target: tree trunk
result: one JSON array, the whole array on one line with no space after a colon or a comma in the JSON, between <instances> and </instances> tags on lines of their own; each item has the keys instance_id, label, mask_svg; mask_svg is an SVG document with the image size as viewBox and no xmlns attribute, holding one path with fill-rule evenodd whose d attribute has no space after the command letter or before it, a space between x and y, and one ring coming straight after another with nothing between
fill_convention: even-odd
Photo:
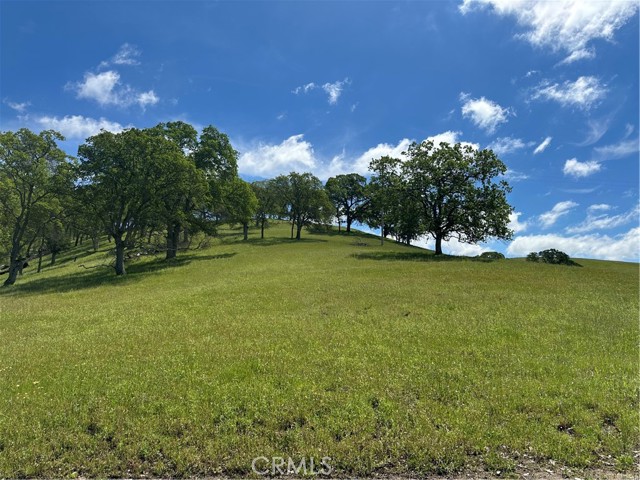
<instances>
[{"instance_id":1,"label":"tree trunk","mask_svg":"<svg viewBox=\"0 0 640 480\"><path fill-rule=\"evenodd\" d=\"M114 237L115 242L116 246L116 258L115 269L116 275L125 275L126 273L124 262L125 252L125 243L121 237Z\"/></svg>"},{"instance_id":2,"label":"tree trunk","mask_svg":"<svg viewBox=\"0 0 640 480\"><path fill-rule=\"evenodd\" d=\"M266 219L264 217L261 221L261 239L264 239L264 232Z\"/></svg>"},{"instance_id":3,"label":"tree trunk","mask_svg":"<svg viewBox=\"0 0 640 480\"><path fill-rule=\"evenodd\" d=\"M384 233L385 227L384 223L383 223L380 228L381 228L380 238L381 244L382 245L384 245Z\"/></svg>"},{"instance_id":4,"label":"tree trunk","mask_svg":"<svg viewBox=\"0 0 640 480\"><path fill-rule=\"evenodd\" d=\"M302 222L298 222L297 226L296 235L296 240L301 240L301 234L302 226Z\"/></svg>"},{"instance_id":5,"label":"tree trunk","mask_svg":"<svg viewBox=\"0 0 640 480\"><path fill-rule=\"evenodd\" d=\"M75 241L74 246L77 247L79 243L80 238L80 234L76 234L75 239Z\"/></svg>"},{"instance_id":6,"label":"tree trunk","mask_svg":"<svg viewBox=\"0 0 640 480\"><path fill-rule=\"evenodd\" d=\"M168 260L176 257L179 244L179 237L181 228L179 222L172 222L167 225L167 248L166 255L165 259Z\"/></svg>"},{"instance_id":7,"label":"tree trunk","mask_svg":"<svg viewBox=\"0 0 640 480\"><path fill-rule=\"evenodd\" d=\"M42 261L44 242L44 235L41 240L41 243L38 252L38 262L37 273L40 273L41 271Z\"/></svg>"},{"instance_id":8,"label":"tree trunk","mask_svg":"<svg viewBox=\"0 0 640 480\"><path fill-rule=\"evenodd\" d=\"M351 231L351 224L353 220L349 215L347 215L346 220L346 232L348 235Z\"/></svg>"},{"instance_id":9,"label":"tree trunk","mask_svg":"<svg viewBox=\"0 0 640 480\"><path fill-rule=\"evenodd\" d=\"M243 224L243 232L244 240L247 241L248 239L248 224L249 223L245 222Z\"/></svg>"},{"instance_id":10,"label":"tree trunk","mask_svg":"<svg viewBox=\"0 0 640 480\"><path fill-rule=\"evenodd\" d=\"M14 247L11 252L10 257L9 269L8 276L4 283L4 286L9 286L14 284L20 271L23 264L23 260L19 257L19 250Z\"/></svg>"},{"instance_id":11,"label":"tree trunk","mask_svg":"<svg viewBox=\"0 0 640 480\"><path fill-rule=\"evenodd\" d=\"M57 254L58 252L55 250L54 249L51 253L51 260L50 264L51 266L55 265Z\"/></svg>"},{"instance_id":12,"label":"tree trunk","mask_svg":"<svg viewBox=\"0 0 640 480\"><path fill-rule=\"evenodd\" d=\"M295 223L292 219L291 228L291 239L295 238L294 237L294 227Z\"/></svg>"},{"instance_id":13,"label":"tree trunk","mask_svg":"<svg viewBox=\"0 0 640 480\"><path fill-rule=\"evenodd\" d=\"M190 237L188 229L185 227L183 231L183 240L184 244L188 244L190 240Z\"/></svg>"},{"instance_id":14,"label":"tree trunk","mask_svg":"<svg viewBox=\"0 0 640 480\"><path fill-rule=\"evenodd\" d=\"M99 239L98 235L96 235L92 237L92 241L93 251L96 253L99 247Z\"/></svg>"},{"instance_id":15,"label":"tree trunk","mask_svg":"<svg viewBox=\"0 0 640 480\"><path fill-rule=\"evenodd\" d=\"M438 255L442 255L442 236L438 234L435 237L435 254Z\"/></svg>"}]
</instances>

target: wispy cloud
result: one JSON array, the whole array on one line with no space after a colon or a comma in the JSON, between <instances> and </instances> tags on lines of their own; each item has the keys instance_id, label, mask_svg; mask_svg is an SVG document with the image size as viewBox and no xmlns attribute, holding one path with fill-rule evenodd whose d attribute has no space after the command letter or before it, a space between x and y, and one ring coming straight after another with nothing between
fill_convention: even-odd
<instances>
[{"instance_id":1,"label":"wispy cloud","mask_svg":"<svg viewBox=\"0 0 640 480\"><path fill-rule=\"evenodd\" d=\"M610 205L602 204L590 206L587 210L587 216L583 222L575 226L566 228L566 233L584 233L596 230L604 230L616 228L633 222L637 224L640 218L640 204L627 212L616 215L610 215L600 212L605 212L611 209Z\"/></svg>"},{"instance_id":2,"label":"wispy cloud","mask_svg":"<svg viewBox=\"0 0 640 480\"><path fill-rule=\"evenodd\" d=\"M568 214L573 209L579 205L572 201L564 201L556 204L551 210L546 212L542 214L538 217L541 225L544 228L549 228L555 224L559 218Z\"/></svg>"},{"instance_id":3,"label":"wispy cloud","mask_svg":"<svg viewBox=\"0 0 640 480\"><path fill-rule=\"evenodd\" d=\"M545 151L548 146L550 145L552 138L553 137L548 136L534 149L533 153L534 155L539 154Z\"/></svg>"},{"instance_id":4,"label":"wispy cloud","mask_svg":"<svg viewBox=\"0 0 640 480\"><path fill-rule=\"evenodd\" d=\"M567 81L561 84L545 81L538 85L534 91L532 99L550 100L558 102L561 105L567 107L576 107L580 109L587 110L599 103L605 96L608 90L595 76L581 76L575 82Z\"/></svg>"},{"instance_id":5,"label":"wispy cloud","mask_svg":"<svg viewBox=\"0 0 640 480\"><path fill-rule=\"evenodd\" d=\"M351 84L351 81L348 77L342 80L331 83L328 82L321 85L311 82L297 87L291 91L297 95L302 94L306 94L316 89L322 89L328 96L328 103L331 105L336 105L346 85Z\"/></svg>"},{"instance_id":6,"label":"wispy cloud","mask_svg":"<svg viewBox=\"0 0 640 480\"><path fill-rule=\"evenodd\" d=\"M117 65L134 66L140 64L139 58L141 55L141 51L135 46L125 42L120 48L117 53L112 56L109 60L103 61L99 64L99 68L105 68L111 65Z\"/></svg>"},{"instance_id":7,"label":"wispy cloud","mask_svg":"<svg viewBox=\"0 0 640 480\"><path fill-rule=\"evenodd\" d=\"M596 54L595 49L590 44L595 40L600 39L608 41L614 41L615 32L631 19L638 9L638 2L622 0L584 2L579 0L561 1L531 0L464 0L459 8L464 15L475 8L489 6L497 15L514 17L526 31L516 36L527 41L536 47L554 52L563 52L569 55L560 63L569 64L580 60L593 58Z\"/></svg>"},{"instance_id":8,"label":"wispy cloud","mask_svg":"<svg viewBox=\"0 0 640 480\"><path fill-rule=\"evenodd\" d=\"M477 98L473 98L467 93L462 92L460 95L460 100L462 104L461 110L463 117L468 118L478 127L484 130L489 134L493 134L499 125L507 122L509 116L514 116L515 114L512 108L505 108L494 102L484 97Z\"/></svg>"},{"instance_id":9,"label":"wispy cloud","mask_svg":"<svg viewBox=\"0 0 640 480\"><path fill-rule=\"evenodd\" d=\"M526 147L530 145L519 138L506 137L502 137L493 141L493 142L486 147L492 150L498 155L501 156L513 153Z\"/></svg>"},{"instance_id":10,"label":"wispy cloud","mask_svg":"<svg viewBox=\"0 0 640 480\"><path fill-rule=\"evenodd\" d=\"M595 157L600 160L609 160L621 158L637 153L640 149L638 138L630 140L624 140L615 144L612 144L594 148Z\"/></svg>"},{"instance_id":11,"label":"wispy cloud","mask_svg":"<svg viewBox=\"0 0 640 480\"><path fill-rule=\"evenodd\" d=\"M565 164L563 168L563 172L565 175L572 176L577 178L584 177L591 175L601 170L601 166L598 162L594 161L580 162L575 158L566 160Z\"/></svg>"},{"instance_id":12,"label":"wispy cloud","mask_svg":"<svg viewBox=\"0 0 640 480\"><path fill-rule=\"evenodd\" d=\"M3 102L4 103L12 109L19 113L20 114L24 114L29 106L31 106L31 103L27 101L25 102L13 102L5 99Z\"/></svg>"},{"instance_id":13,"label":"wispy cloud","mask_svg":"<svg viewBox=\"0 0 640 480\"><path fill-rule=\"evenodd\" d=\"M589 119L587 122L588 131L586 136L584 140L577 145L579 146L588 146L593 144L597 142L602 138L609 128L612 117L608 116L600 119Z\"/></svg>"}]
</instances>

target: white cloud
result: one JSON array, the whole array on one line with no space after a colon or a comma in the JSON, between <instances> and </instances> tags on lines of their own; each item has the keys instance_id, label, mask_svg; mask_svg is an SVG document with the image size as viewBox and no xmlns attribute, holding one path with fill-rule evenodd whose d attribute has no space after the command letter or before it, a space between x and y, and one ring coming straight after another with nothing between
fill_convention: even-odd
<instances>
[{"instance_id":1,"label":"white cloud","mask_svg":"<svg viewBox=\"0 0 640 480\"><path fill-rule=\"evenodd\" d=\"M159 99L152 89L150 91L137 94L135 98L135 103L139 104L143 109L148 105L154 105L158 103Z\"/></svg>"},{"instance_id":2,"label":"white cloud","mask_svg":"<svg viewBox=\"0 0 640 480\"><path fill-rule=\"evenodd\" d=\"M588 176L600 171L601 167L599 163L594 161L580 162L575 158L566 160L563 170L563 174L579 178Z\"/></svg>"},{"instance_id":3,"label":"white cloud","mask_svg":"<svg viewBox=\"0 0 640 480\"><path fill-rule=\"evenodd\" d=\"M113 64L120 65L139 65L138 58L141 54L140 50L136 47L128 43L124 43L120 48L118 52L113 56L111 60Z\"/></svg>"},{"instance_id":4,"label":"white cloud","mask_svg":"<svg viewBox=\"0 0 640 480\"><path fill-rule=\"evenodd\" d=\"M342 81L337 81L333 83L326 83L321 87L328 95L328 100L330 105L336 104L346 84L350 84L350 78L346 78Z\"/></svg>"},{"instance_id":5,"label":"white cloud","mask_svg":"<svg viewBox=\"0 0 640 480\"><path fill-rule=\"evenodd\" d=\"M593 48L583 49L576 50L570 53L570 55L563 59L558 65L567 65L583 59L590 59L595 58L596 54Z\"/></svg>"},{"instance_id":6,"label":"white cloud","mask_svg":"<svg viewBox=\"0 0 640 480\"><path fill-rule=\"evenodd\" d=\"M109 121L104 118L96 119L79 115L72 115L60 118L53 116L42 116L35 121L45 129L52 129L60 132L68 139L85 139L100 132L101 129L115 133L122 131L125 127L118 123Z\"/></svg>"},{"instance_id":7,"label":"white cloud","mask_svg":"<svg viewBox=\"0 0 640 480\"><path fill-rule=\"evenodd\" d=\"M602 230L611 229L634 222L638 225L640 210L639 205L625 213L616 215L609 215L596 212L608 211L611 206L604 204L590 206L587 211L587 217L583 222L575 226L566 228L567 233L584 233L595 230Z\"/></svg>"},{"instance_id":8,"label":"white cloud","mask_svg":"<svg viewBox=\"0 0 640 480\"><path fill-rule=\"evenodd\" d=\"M594 40L601 39L613 42L615 32L629 20L638 9L638 2L626 0L594 1L573 0L565 1L531 0L465 0L459 8L464 15L476 5L483 7L489 5L496 14L503 16L513 16L519 24L525 28L525 32L517 36L526 40L536 47L554 52L563 52L569 55L561 63L570 63L595 56L595 50L588 45Z\"/></svg>"},{"instance_id":9,"label":"white cloud","mask_svg":"<svg viewBox=\"0 0 640 480\"><path fill-rule=\"evenodd\" d=\"M532 96L532 99L552 100L557 102L566 107L571 106L586 110L597 104L606 94L608 90L596 77L590 76L581 76L574 82L566 81L561 85L557 83L551 84L546 81L541 83L536 89Z\"/></svg>"},{"instance_id":10,"label":"white cloud","mask_svg":"<svg viewBox=\"0 0 640 480\"><path fill-rule=\"evenodd\" d=\"M587 210L590 213L600 211L607 211L611 209L612 208L610 205L606 204L593 204L595 205L590 205Z\"/></svg>"},{"instance_id":11,"label":"white cloud","mask_svg":"<svg viewBox=\"0 0 640 480\"><path fill-rule=\"evenodd\" d=\"M318 164L312 145L304 139L304 134L291 136L278 145L262 144L241 154L238 161L239 171L245 174L264 177L272 177L281 174L287 174L292 171L310 172L314 170Z\"/></svg>"},{"instance_id":12,"label":"white cloud","mask_svg":"<svg viewBox=\"0 0 640 480\"><path fill-rule=\"evenodd\" d=\"M487 148L493 150L496 155L500 156L509 154L522 149L528 146L522 140L518 138L506 137L502 137L493 141Z\"/></svg>"},{"instance_id":13,"label":"white cloud","mask_svg":"<svg viewBox=\"0 0 640 480\"><path fill-rule=\"evenodd\" d=\"M312 82L305 85L296 87L296 88L291 92L297 95L301 93L305 93L305 94L314 89L318 86L314 83Z\"/></svg>"},{"instance_id":14,"label":"white cloud","mask_svg":"<svg viewBox=\"0 0 640 480\"><path fill-rule=\"evenodd\" d=\"M625 260L638 261L640 249L640 227L636 227L623 234L613 236L598 234L571 236L567 237L556 234L521 236L514 239L507 249L507 253L512 256L524 256L531 252L554 248L562 251L575 258L594 258L608 260Z\"/></svg>"},{"instance_id":15,"label":"white cloud","mask_svg":"<svg viewBox=\"0 0 640 480\"><path fill-rule=\"evenodd\" d=\"M558 219L563 216L569 213L573 209L579 205L572 201L564 201L558 203L549 211L544 213L539 216L539 220L543 228L548 228L555 224Z\"/></svg>"},{"instance_id":16,"label":"white cloud","mask_svg":"<svg viewBox=\"0 0 640 480\"><path fill-rule=\"evenodd\" d=\"M552 138L551 136L547 137L537 146L533 152L534 155L544 152L551 142Z\"/></svg>"},{"instance_id":17,"label":"white cloud","mask_svg":"<svg viewBox=\"0 0 640 480\"><path fill-rule=\"evenodd\" d=\"M120 76L118 72L111 70L95 74L90 72L85 73L83 82L70 83L65 87L75 91L77 98L92 100L96 101L99 105L104 106L115 105L113 106L126 107L136 103L144 109L147 105L156 104L159 100L153 90L146 92L138 92L128 85L122 85L120 81Z\"/></svg>"},{"instance_id":18,"label":"white cloud","mask_svg":"<svg viewBox=\"0 0 640 480\"><path fill-rule=\"evenodd\" d=\"M316 155L311 143L305 140L303 134L298 134L290 137L279 144L267 144L261 143L254 147L246 149L239 159L239 168L241 173L264 177L268 177L292 171L303 171L312 172L322 180L338 174L349 173L369 174L369 165L372 160L386 155L403 161L407 159L405 153L414 140L406 138L401 139L397 144L381 143L368 149L358 156L348 156L344 151L326 161ZM470 146L476 150L480 147L476 144L459 141L460 132L454 131L447 131L428 137L424 140L433 141L436 146L443 141L452 145L458 143Z\"/></svg>"},{"instance_id":19,"label":"white cloud","mask_svg":"<svg viewBox=\"0 0 640 480\"><path fill-rule=\"evenodd\" d=\"M463 104L461 109L463 117L468 118L478 127L490 134L494 133L499 125L508 121L508 117L514 115L512 108L503 108L498 104L484 97L477 99L472 99L469 94L462 92L460 95L460 100Z\"/></svg>"},{"instance_id":20,"label":"white cloud","mask_svg":"<svg viewBox=\"0 0 640 480\"><path fill-rule=\"evenodd\" d=\"M587 124L589 129L587 136L578 146L588 146L598 142L607 131L612 118L606 117L598 120L588 120Z\"/></svg>"},{"instance_id":21,"label":"white cloud","mask_svg":"<svg viewBox=\"0 0 640 480\"><path fill-rule=\"evenodd\" d=\"M622 158L635 153L639 152L639 139L635 139L633 140L625 140L615 144L599 147L595 147L594 150L596 157L600 160L606 160Z\"/></svg>"},{"instance_id":22,"label":"white cloud","mask_svg":"<svg viewBox=\"0 0 640 480\"><path fill-rule=\"evenodd\" d=\"M12 102L4 99L3 103L4 103L14 110L20 114L25 114L26 110L31 104L30 102Z\"/></svg>"},{"instance_id":23,"label":"white cloud","mask_svg":"<svg viewBox=\"0 0 640 480\"><path fill-rule=\"evenodd\" d=\"M461 242L455 238L442 242L443 253L451 255L466 256L476 256L489 249L483 246L475 244L469 244ZM435 241L430 236L425 238L420 238L414 241L413 245L424 248L435 250Z\"/></svg>"},{"instance_id":24,"label":"white cloud","mask_svg":"<svg viewBox=\"0 0 640 480\"><path fill-rule=\"evenodd\" d=\"M525 174L525 173L510 169L507 169L506 173L502 176L504 179L510 182L516 182L528 179L529 175Z\"/></svg>"},{"instance_id":25,"label":"white cloud","mask_svg":"<svg viewBox=\"0 0 640 480\"><path fill-rule=\"evenodd\" d=\"M512 230L515 234L525 231L529 226L529 222L526 221L522 222L519 221L519 217L523 214L520 212L512 212L509 216L509 221L508 228Z\"/></svg>"},{"instance_id":26,"label":"white cloud","mask_svg":"<svg viewBox=\"0 0 640 480\"><path fill-rule=\"evenodd\" d=\"M361 173L367 173L370 163L373 159L377 159L383 156L387 156L404 160L407 158L404 154L413 142L413 140L404 138L395 145L385 143L381 143L367 150L356 159L353 165L354 167L354 172Z\"/></svg>"},{"instance_id":27,"label":"white cloud","mask_svg":"<svg viewBox=\"0 0 640 480\"><path fill-rule=\"evenodd\" d=\"M320 88L328 95L328 101L330 105L335 105L340 97L345 86L351 83L351 81L348 77L343 80L331 83L327 82L322 85L319 85L313 82L297 87L291 92L297 95L300 94L306 94L313 90Z\"/></svg>"}]
</instances>

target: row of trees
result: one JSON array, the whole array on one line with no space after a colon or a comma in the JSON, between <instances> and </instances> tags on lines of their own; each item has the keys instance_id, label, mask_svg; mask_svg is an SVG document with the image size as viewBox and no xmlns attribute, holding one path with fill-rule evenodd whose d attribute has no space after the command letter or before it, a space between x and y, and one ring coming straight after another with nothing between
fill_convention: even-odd
<instances>
[{"instance_id":1,"label":"row of trees","mask_svg":"<svg viewBox=\"0 0 640 480\"><path fill-rule=\"evenodd\" d=\"M477 151L467 147L427 142L411 145L406 161L385 157L372 160L370 181L355 173L332 177L324 184L310 173L293 173L250 184L238 177L237 154L226 135L209 125L199 133L188 123L168 122L147 129L129 129L119 133L102 132L89 138L79 147L77 158L68 157L56 144L64 138L57 132L46 131L36 134L26 129L0 133L0 258L7 257L5 286L13 284L27 260L38 256L38 270L44 252L50 253L53 264L57 253L74 239L90 238L97 250L99 238L105 235L113 242L114 268L117 275L126 274L125 261L128 250L144 248L164 251L167 259L172 259L196 232L213 234L220 223L241 224L247 239L249 225L255 221L263 236L271 218L286 219L291 222L291 238L300 239L304 227L313 224L328 224L335 218L340 230L344 221L347 234L356 221L381 230L381 242L388 234L407 243L425 234L431 234L436 239L436 253L442 253L441 242L453 236L467 242L483 241L490 237L509 238L507 223L511 209L505 199L510 187L503 181L494 181L507 167L489 150Z\"/></svg>"}]
</instances>

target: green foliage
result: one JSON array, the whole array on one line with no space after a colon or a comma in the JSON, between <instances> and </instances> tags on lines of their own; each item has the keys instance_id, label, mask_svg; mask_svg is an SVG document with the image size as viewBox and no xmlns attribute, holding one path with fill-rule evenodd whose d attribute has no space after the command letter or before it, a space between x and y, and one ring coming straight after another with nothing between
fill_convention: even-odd
<instances>
[{"instance_id":1,"label":"green foliage","mask_svg":"<svg viewBox=\"0 0 640 480\"><path fill-rule=\"evenodd\" d=\"M366 194L366 178L356 173L351 173L329 178L325 185L326 191L336 210L336 217L340 223L341 217L345 216L346 224L346 230L348 234L351 228L352 222L361 218L362 214L362 208L365 204L367 199Z\"/></svg>"},{"instance_id":2,"label":"green foliage","mask_svg":"<svg viewBox=\"0 0 640 480\"><path fill-rule=\"evenodd\" d=\"M302 228L313 223L328 223L332 215L333 207L320 180L310 173L301 173L292 172L288 175L281 175L274 179L274 187L279 199L279 204L283 206L283 211L292 223L291 237L293 238L293 228L296 227L296 239L300 240Z\"/></svg>"},{"instance_id":3,"label":"green foliage","mask_svg":"<svg viewBox=\"0 0 640 480\"><path fill-rule=\"evenodd\" d=\"M574 261L570 259L569 255L561 251L554 249L548 249L538 252L532 252L527 255L526 260L532 262L536 262L560 265L575 266L579 266L579 264Z\"/></svg>"},{"instance_id":4,"label":"green foliage","mask_svg":"<svg viewBox=\"0 0 640 480\"><path fill-rule=\"evenodd\" d=\"M430 234L436 241L436 254L442 254L441 242L454 237L465 243L477 243L491 238L510 239L513 233L508 229L509 217L512 210L506 199L506 194L512 190L505 180L493 181L506 172L506 167L491 150L476 150L470 146L458 144L452 146L444 142L437 146L431 141L426 141L419 144L415 143L410 146L407 153L409 159L402 164L402 177L410 196L419 205L421 234Z\"/></svg>"},{"instance_id":5,"label":"green foliage","mask_svg":"<svg viewBox=\"0 0 640 480\"><path fill-rule=\"evenodd\" d=\"M506 258L505 257L503 253L492 251L488 251L486 252L482 252L478 257L482 259L494 260L498 260Z\"/></svg>"},{"instance_id":6,"label":"green foliage","mask_svg":"<svg viewBox=\"0 0 640 480\"><path fill-rule=\"evenodd\" d=\"M50 130L36 134L24 128L16 132L0 132L0 223L2 227L0 251L7 252L10 269L4 284L13 285L24 261L30 254L30 248L38 237L42 236L46 225L62 217L61 199L69 195L72 190L74 177L71 163L67 161L67 155L57 147L57 141L65 139L57 132Z\"/></svg>"}]
</instances>

